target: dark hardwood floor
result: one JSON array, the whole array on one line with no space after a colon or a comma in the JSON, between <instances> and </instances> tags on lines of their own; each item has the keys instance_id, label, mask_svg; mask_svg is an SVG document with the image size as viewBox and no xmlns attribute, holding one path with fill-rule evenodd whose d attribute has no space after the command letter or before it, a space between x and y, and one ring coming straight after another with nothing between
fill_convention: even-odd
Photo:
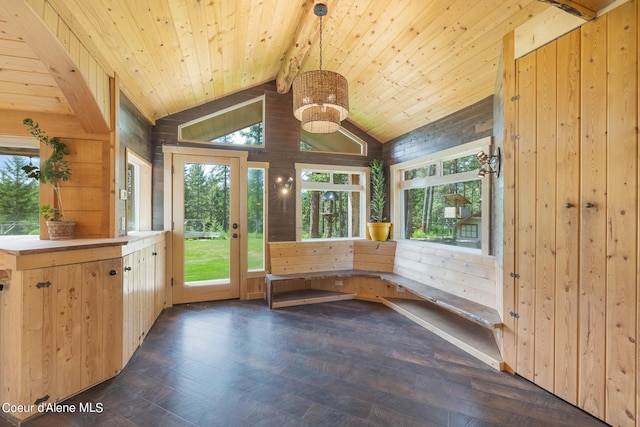
<instances>
[{"instance_id":1,"label":"dark hardwood floor","mask_svg":"<svg viewBox=\"0 0 640 427\"><path fill-rule=\"evenodd\" d=\"M354 300L288 308L269 311L264 301L206 303L178 306L164 311L143 344L120 375L64 402L75 405L91 403L103 405L103 413L46 414L23 424L29 427L46 426L363 426L371 425L416 426L596 426L604 424L521 378L498 372L382 305Z\"/></svg>"}]
</instances>

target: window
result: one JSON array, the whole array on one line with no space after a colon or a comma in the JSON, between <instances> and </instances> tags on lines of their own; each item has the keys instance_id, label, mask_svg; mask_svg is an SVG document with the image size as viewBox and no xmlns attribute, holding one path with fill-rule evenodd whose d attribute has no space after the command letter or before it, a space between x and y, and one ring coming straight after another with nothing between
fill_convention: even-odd
<instances>
[{"instance_id":1,"label":"window","mask_svg":"<svg viewBox=\"0 0 640 427\"><path fill-rule=\"evenodd\" d=\"M365 234L364 229L366 224L368 177L369 172L368 168L297 164L296 167L298 179L297 216L297 240L317 239L364 238Z\"/></svg>"},{"instance_id":2,"label":"window","mask_svg":"<svg viewBox=\"0 0 640 427\"><path fill-rule=\"evenodd\" d=\"M27 177L27 175L21 168L27 165L39 166L39 153L38 144L35 139L27 138L2 138L0 150L0 238L32 235L39 236L39 185L37 181Z\"/></svg>"},{"instance_id":3,"label":"window","mask_svg":"<svg viewBox=\"0 0 640 427\"><path fill-rule=\"evenodd\" d=\"M346 154L359 155L367 155L367 144L355 135L343 128L341 128L336 132L328 134L318 134L310 133L301 128L300 143L300 151L309 151Z\"/></svg>"},{"instance_id":4,"label":"window","mask_svg":"<svg viewBox=\"0 0 640 427\"><path fill-rule=\"evenodd\" d=\"M216 145L234 145L254 147L264 147L263 133L264 113L264 96L257 98L199 118L178 126L178 140Z\"/></svg>"},{"instance_id":5,"label":"window","mask_svg":"<svg viewBox=\"0 0 640 427\"><path fill-rule=\"evenodd\" d=\"M489 210L488 201L490 177L481 179L476 175L481 166L477 159L477 153L482 150L489 153L490 138L486 138L438 153L393 166L391 170L392 188L396 189L392 194L393 218L401 225L398 230L402 238L452 246L469 248L488 253L488 238Z\"/></svg>"},{"instance_id":6,"label":"window","mask_svg":"<svg viewBox=\"0 0 640 427\"><path fill-rule=\"evenodd\" d=\"M265 248L266 244L265 239L265 195L266 167L258 163L250 162L248 169L247 192L248 196L247 207L248 254L247 263L249 271L264 271L265 267Z\"/></svg>"},{"instance_id":7,"label":"window","mask_svg":"<svg viewBox=\"0 0 640 427\"><path fill-rule=\"evenodd\" d=\"M20 169L30 164L38 165L40 157L33 157L21 155L8 155L0 154L0 236L35 235L39 235L39 185L37 181L27 177L26 173Z\"/></svg>"},{"instance_id":8,"label":"window","mask_svg":"<svg viewBox=\"0 0 640 427\"><path fill-rule=\"evenodd\" d=\"M132 151L127 148L126 155L127 160L126 179L126 189L127 193L126 202L127 231L146 231L151 230L151 176L152 170L151 165Z\"/></svg>"}]
</instances>

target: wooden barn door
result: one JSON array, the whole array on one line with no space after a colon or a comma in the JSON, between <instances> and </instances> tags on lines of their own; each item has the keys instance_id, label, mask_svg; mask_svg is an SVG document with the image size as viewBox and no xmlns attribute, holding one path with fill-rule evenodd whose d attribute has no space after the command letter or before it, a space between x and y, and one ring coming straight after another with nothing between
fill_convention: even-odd
<instances>
[{"instance_id":1,"label":"wooden barn door","mask_svg":"<svg viewBox=\"0 0 640 427\"><path fill-rule=\"evenodd\" d=\"M514 103L512 117L505 117L505 124L514 136L505 142L505 157L513 166L512 185L505 181L505 204L512 203L514 215L511 226L513 236L512 261L505 260L505 299L512 295L514 301L505 301L505 315L510 317L511 341L516 351L506 350L507 362L516 373L613 425L638 425L638 215L638 134L637 5L634 0L571 33L515 61L513 67L513 82L505 81L505 88L512 84L516 94L505 101Z\"/></svg>"}]
</instances>

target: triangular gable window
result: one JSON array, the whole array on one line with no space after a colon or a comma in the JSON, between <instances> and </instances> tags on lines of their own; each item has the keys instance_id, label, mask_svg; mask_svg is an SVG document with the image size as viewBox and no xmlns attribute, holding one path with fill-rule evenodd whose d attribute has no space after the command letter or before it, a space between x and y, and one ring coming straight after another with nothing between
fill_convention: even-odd
<instances>
[{"instance_id":1,"label":"triangular gable window","mask_svg":"<svg viewBox=\"0 0 640 427\"><path fill-rule=\"evenodd\" d=\"M367 155L367 144L355 135L343 128L341 128L336 132L328 134L316 134L307 132L301 128L301 132L300 151L309 151L358 155Z\"/></svg>"},{"instance_id":2,"label":"triangular gable window","mask_svg":"<svg viewBox=\"0 0 640 427\"><path fill-rule=\"evenodd\" d=\"M180 141L213 144L264 147L263 129L264 115L264 97L260 97L191 121L178 126L178 137Z\"/></svg>"}]
</instances>

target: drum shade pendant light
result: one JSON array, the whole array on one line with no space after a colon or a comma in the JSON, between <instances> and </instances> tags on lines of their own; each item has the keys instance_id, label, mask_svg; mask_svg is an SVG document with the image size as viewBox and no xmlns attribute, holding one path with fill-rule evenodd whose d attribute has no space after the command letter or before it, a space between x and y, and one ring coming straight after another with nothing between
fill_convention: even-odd
<instances>
[{"instance_id":1,"label":"drum shade pendant light","mask_svg":"<svg viewBox=\"0 0 640 427\"><path fill-rule=\"evenodd\" d=\"M331 133L337 131L340 127L341 121L346 119L349 113L348 90L348 84L346 78L339 74L331 71L322 70L322 17L326 15L328 10L325 4L319 3L314 6L314 14L319 17L320 27L320 41L319 48L320 56L319 69L303 73L296 77L293 83L293 104L294 116L301 121L303 130L312 133Z\"/></svg>"}]
</instances>

